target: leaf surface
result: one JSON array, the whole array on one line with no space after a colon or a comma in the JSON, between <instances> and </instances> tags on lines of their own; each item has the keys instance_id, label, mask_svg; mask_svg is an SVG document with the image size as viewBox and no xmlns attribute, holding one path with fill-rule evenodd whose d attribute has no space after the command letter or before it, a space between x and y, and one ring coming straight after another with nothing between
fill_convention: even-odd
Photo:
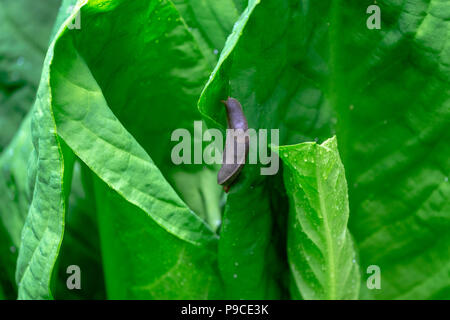
<instances>
[{"instance_id":1,"label":"leaf surface","mask_svg":"<svg viewBox=\"0 0 450 320\"><path fill-rule=\"evenodd\" d=\"M362 297L382 299L448 299L450 295L450 237L450 212L449 208L450 186L447 176L450 171L450 150L448 129L450 122L450 48L448 44L450 10L448 1L410 1L404 3L390 0L379 3L381 14L381 30L370 30L362 27L369 15L359 15L369 5L360 1L340 2L335 5L335 37L341 40L334 42L334 77L335 107L339 114L337 134L349 183L350 208L351 212L349 226L359 248L361 265L364 274L362 286ZM381 273L381 289L368 290L366 281L371 274L366 271L371 264L379 266Z\"/></svg>"},{"instance_id":2,"label":"leaf surface","mask_svg":"<svg viewBox=\"0 0 450 320\"><path fill-rule=\"evenodd\" d=\"M284 179L290 200L290 208L288 228L288 242L287 246L289 263L298 292L292 295L300 294L304 299L357 299L359 292L360 278L358 265L356 261L356 254L350 234L347 228L349 213L347 186L344 169L338 153L336 138L334 137L320 144L310 142L289 146L283 146L279 148L279 154L287 168L284 172Z\"/></svg>"},{"instance_id":3,"label":"leaf surface","mask_svg":"<svg viewBox=\"0 0 450 320\"><path fill-rule=\"evenodd\" d=\"M0 106L0 126L2 130L0 134L0 153L9 144L31 106L34 100L51 31L61 0L51 0L41 3L30 0L18 0L14 1L0 0Z\"/></svg>"},{"instance_id":4,"label":"leaf surface","mask_svg":"<svg viewBox=\"0 0 450 320\"><path fill-rule=\"evenodd\" d=\"M238 10L235 4L232 0L173 0L173 2L188 25L191 32L193 34L204 54L208 59L212 68L216 64L218 55L222 49L226 39L232 29L234 22L237 20L242 9Z\"/></svg>"}]
</instances>

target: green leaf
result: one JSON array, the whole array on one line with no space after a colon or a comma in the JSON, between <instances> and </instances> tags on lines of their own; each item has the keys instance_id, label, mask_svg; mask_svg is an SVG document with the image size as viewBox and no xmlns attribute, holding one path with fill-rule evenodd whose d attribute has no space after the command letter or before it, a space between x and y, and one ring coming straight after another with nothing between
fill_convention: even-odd
<instances>
[{"instance_id":1,"label":"green leaf","mask_svg":"<svg viewBox=\"0 0 450 320\"><path fill-rule=\"evenodd\" d=\"M275 236L274 214L282 215L283 211L271 210L271 197L264 179L257 179L257 168L246 167L241 173L240 178L241 182L237 185L233 185L226 202L220 234L218 257L219 267L225 287L227 299L279 299L283 296L282 278L285 268L279 256L282 252L275 249L285 249L282 245L276 248L277 242L281 240Z\"/></svg>"},{"instance_id":2,"label":"green leaf","mask_svg":"<svg viewBox=\"0 0 450 320\"><path fill-rule=\"evenodd\" d=\"M295 290L305 299L356 299L359 293L360 275L352 240L347 228L349 213L347 186L344 169L338 153L336 138L334 137L319 145L313 142L309 142L296 145L279 147L279 153L286 167L284 174L284 179L289 196L290 209L288 227L288 242L287 246L289 263L295 283Z\"/></svg>"},{"instance_id":3,"label":"green leaf","mask_svg":"<svg viewBox=\"0 0 450 320\"><path fill-rule=\"evenodd\" d=\"M50 111L45 109L50 101L49 94L49 89L46 85L48 81L48 68L44 67L43 80L39 89L36 103L34 107L33 132L33 141L37 155L36 175L33 198L22 232L22 240L16 270L16 280L18 284L20 299L41 298L50 298L50 280L52 271L62 239L65 207L65 197L62 187L71 178L64 174L71 171L64 171L61 146L55 132L55 126ZM51 59L51 55L47 55L46 64Z\"/></svg>"},{"instance_id":4,"label":"green leaf","mask_svg":"<svg viewBox=\"0 0 450 320\"><path fill-rule=\"evenodd\" d=\"M17 258L16 248L11 245L11 240L7 236L7 232L0 223L0 248L1 252L0 259L1 272L0 279L0 300L5 299L15 299L17 290L14 280L14 272L15 262Z\"/></svg>"},{"instance_id":5,"label":"green leaf","mask_svg":"<svg viewBox=\"0 0 450 320\"><path fill-rule=\"evenodd\" d=\"M446 45L449 13L447 2L418 0L404 2L392 0L378 1L381 12L381 29L367 29L366 22L369 17L366 11L373 1L287 1L249 1L249 6L236 25L206 86L199 101L199 107L209 125L226 128L226 117L219 101L229 95L241 100L251 128L280 128L280 144L291 144L314 139L320 140L336 132L348 178L351 215L349 225L359 251L362 274L361 297L385 299L402 298L448 298L450 285L448 271L450 267L448 198L449 194L448 173L450 169L447 126L450 122L449 60L450 52ZM365 272L371 264L381 268L381 290L368 290L366 281L370 275Z\"/></svg>"},{"instance_id":6,"label":"green leaf","mask_svg":"<svg viewBox=\"0 0 450 320\"><path fill-rule=\"evenodd\" d=\"M105 299L106 295L101 255L97 214L95 203L93 179L91 172L78 158L74 164L74 168L68 203L67 213L65 217L65 223L64 238L60 250L56 264L57 270L53 271L54 293L55 299ZM68 288L66 282L70 275L67 272L68 267L74 265L79 266L81 273L81 288L76 290L72 290Z\"/></svg>"},{"instance_id":7,"label":"green leaf","mask_svg":"<svg viewBox=\"0 0 450 320\"><path fill-rule=\"evenodd\" d=\"M0 134L0 153L8 145L17 129L30 108L35 98L35 94L39 82L42 65L49 40L50 32L56 17L60 0L52 0L41 2L30 0L0 0L0 106L0 126L2 130Z\"/></svg>"},{"instance_id":8,"label":"green leaf","mask_svg":"<svg viewBox=\"0 0 450 320\"><path fill-rule=\"evenodd\" d=\"M215 269L216 259L215 251L204 246L200 247L183 240L178 236L167 232L153 220L142 214L141 210L112 190L104 183L97 179L95 183L95 193L97 202L104 269L108 295L112 299L218 299L222 296L220 279ZM174 212L168 205L164 210Z\"/></svg>"},{"instance_id":9,"label":"green leaf","mask_svg":"<svg viewBox=\"0 0 450 320\"><path fill-rule=\"evenodd\" d=\"M188 29L195 39L203 56L207 59L208 65L205 71L212 69L217 62L219 54L222 49L226 39L238 17L238 11L231 0L173 0L174 5L187 25ZM220 220L221 212L218 205L221 200L222 192L221 188L217 186L216 179L218 168L213 166L206 167L197 165L179 165L175 167L168 161L158 162L158 166L170 183L190 208L194 210L198 216L207 221L212 228L216 229ZM190 119L191 123L185 121L182 127L188 129L193 133L192 122L199 119L199 115L195 109L191 108L192 114L184 119ZM157 148L154 143L153 148L163 151L167 148ZM205 73L202 85L207 78L207 73ZM157 127L161 124L154 123L153 126ZM200 142L202 137L199 132Z\"/></svg>"},{"instance_id":10,"label":"green leaf","mask_svg":"<svg viewBox=\"0 0 450 320\"><path fill-rule=\"evenodd\" d=\"M17 252L20 245L20 240L21 232L28 210L32 198L28 182L28 172L27 168L29 159L34 156L33 147L31 140L30 116L27 116L13 140L0 157L1 178L0 182L0 258L1 262L0 266L1 272L0 281L4 283L5 291L10 298L16 298L17 294L14 275L17 257Z\"/></svg>"},{"instance_id":11,"label":"green leaf","mask_svg":"<svg viewBox=\"0 0 450 320\"><path fill-rule=\"evenodd\" d=\"M22 235L23 240L19 255L17 277L20 298L51 298L50 281L63 236L67 197L70 193L70 164L74 154L86 164L95 176L95 194L100 222L100 237L108 298L180 298L191 292L191 297L206 298L215 296L220 287L216 284L199 288L198 283L216 283L218 279L214 267L217 238L210 228L183 202L156 165L170 176L171 170L169 149L171 132L177 127L192 126L192 121L198 114L193 107L203 81L207 64L174 7L168 2L91 1L87 4L80 4L82 20L81 30L62 28L48 53L35 109L33 135L38 155L36 184L33 200ZM177 109L172 118L167 116L167 105ZM146 21L147 25L145 32L137 32ZM78 13L76 8L66 23ZM83 32L83 26L89 26L89 32ZM149 102L150 108L141 107ZM164 252L164 257L154 254ZM143 230L137 226L149 226Z\"/></svg>"},{"instance_id":12,"label":"green leaf","mask_svg":"<svg viewBox=\"0 0 450 320\"><path fill-rule=\"evenodd\" d=\"M244 9L238 10L232 0L173 0L173 2L186 22L192 34L193 34L204 54L213 68L217 61L218 55L222 49L226 39L232 29L234 22L238 19L239 13Z\"/></svg>"},{"instance_id":13,"label":"green leaf","mask_svg":"<svg viewBox=\"0 0 450 320\"><path fill-rule=\"evenodd\" d=\"M33 147L31 140L31 116L27 116L24 120L13 140L0 157L0 166L2 170L2 179L0 179L0 202L3 206L0 210L0 217L3 225L8 232L8 236L11 240L11 244L17 248L20 244L20 234L31 200L31 191L28 182L28 160L34 156ZM32 168L30 169L31 180L33 175Z\"/></svg>"},{"instance_id":14,"label":"green leaf","mask_svg":"<svg viewBox=\"0 0 450 320\"><path fill-rule=\"evenodd\" d=\"M339 115L337 132L344 163L348 177L351 215L349 225L360 251L361 267L364 273L362 297L381 299L450 299L450 202L450 186L448 179L450 164L449 126L450 122L450 48L447 43L450 30L450 7L448 1L409 1L404 3L390 0L380 2L381 18L381 30L369 30L363 27L369 15L362 15L369 1L338 2L333 10L335 17L333 38L340 40L334 42L333 52L335 105ZM371 274L366 270L371 265L379 266L381 273L381 288L368 290L366 281Z\"/></svg>"},{"instance_id":15,"label":"green leaf","mask_svg":"<svg viewBox=\"0 0 450 320\"><path fill-rule=\"evenodd\" d=\"M57 34L60 28L64 23L66 19L70 16L72 12L75 8L77 3L79 2L83 2L83 0L62 0L59 8L59 12L56 18L51 35L51 37L52 41Z\"/></svg>"},{"instance_id":16,"label":"green leaf","mask_svg":"<svg viewBox=\"0 0 450 320\"><path fill-rule=\"evenodd\" d=\"M298 56L298 48L301 37L307 32L291 29L290 24L295 22L300 10L299 5L285 1L249 1L248 5L235 25L232 33L228 38L217 65L203 91L198 103L199 108L208 124L213 127L226 128L226 117L224 109L220 102L228 96L236 98L241 102L250 127L254 129L279 129L281 144L292 143L324 136L329 136L331 132L331 111L322 93L316 85L320 74L308 74L308 70L300 69L301 60ZM235 299L276 299L285 296L286 287L282 274L288 272L284 257L284 232L276 233L277 218L287 216L286 207L280 204L283 197L272 197L273 194L284 194L275 188L272 179L261 175L259 166L250 166L246 165L241 173L238 183L234 185L227 199L220 236L219 249L219 267L229 296ZM302 104L297 102L304 98Z\"/></svg>"},{"instance_id":17,"label":"green leaf","mask_svg":"<svg viewBox=\"0 0 450 320\"><path fill-rule=\"evenodd\" d=\"M0 2L0 14L7 17L0 22L4 27L0 36L6 46L0 46L0 52L2 56L0 67L4 76L4 86L0 84L0 100L5 108L1 109L6 113L0 115L3 130L1 139L2 143L7 141L34 100L35 92L44 57L50 29L48 23L53 23L59 2L53 0L38 6L35 1L28 1ZM11 142L3 151L0 157L0 166L3 179L0 179L0 216L3 227L0 227L0 232L4 233L0 242L2 261L1 265L5 291L9 298L17 298L17 292L14 276L18 249L20 245L21 232L31 201L35 176L34 159L35 155L31 139L31 116L30 111L23 121ZM20 87L9 86L11 77L19 77ZM57 19L69 15L62 7ZM28 183L27 176L31 176Z\"/></svg>"},{"instance_id":18,"label":"green leaf","mask_svg":"<svg viewBox=\"0 0 450 320\"><path fill-rule=\"evenodd\" d=\"M326 70L318 64L321 60L319 56L305 56L305 37L312 32L317 33L315 42L322 43L325 37L323 27L317 31L302 18L302 7L299 2L267 0L263 1L251 0L235 26L225 45L217 65L203 91L198 103L200 111L211 126L227 128L225 111L220 102L224 97L232 96L241 102L250 127L256 129L280 129L280 144L291 144L313 139L329 137L332 132L332 110L318 83L324 79ZM318 16L324 6L322 3L314 7L309 14ZM319 47L317 55L328 53L325 48ZM319 18L319 24L323 18Z\"/></svg>"}]
</instances>

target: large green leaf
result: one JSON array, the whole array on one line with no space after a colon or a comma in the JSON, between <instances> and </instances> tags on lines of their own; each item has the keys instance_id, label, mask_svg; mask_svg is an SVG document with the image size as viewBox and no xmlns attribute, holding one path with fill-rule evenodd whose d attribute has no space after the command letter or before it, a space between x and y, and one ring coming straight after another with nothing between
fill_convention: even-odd
<instances>
[{"instance_id":1,"label":"large green leaf","mask_svg":"<svg viewBox=\"0 0 450 320\"><path fill-rule=\"evenodd\" d=\"M337 147L336 138L332 138L319 145L313 142L308 142L296 145L279 147L279 153L286 167L284 174L284 179L290 199L290 209L288 227L288 259L295 283L295 290L299 291L292 296L300 295L305 299L356 299L359 293L360 279L359 269L356 260L356 255L347 225L349 214L347 183L343 166L340 159Z\"/></svg>"},{"instance_id":2,"label":"large green leaf","mask_svg":"<svg viewBox=\"0 0 450 320\"><path fill-rule=\"evenodd\" d=\"M348 176L351 216L349 224L361 256L362 282L362 298L448 298L450 285L449 214L448 205L449 185L447 176L450 171L448 133L450 112L449 65L450 50L446 43L449 27L448 1L415 0L406 2L390 0L378 1L381 12L381 29L367 29L366 22L369 16L365 11L374 1L307 1L251 1L236 25L206 86L199 101L199 107L209 124L224 128L227 121L220 100L229 95L240 99L251 128L280 128L280 144L291 144L324 137L333 132L336 124L343 161ZM368 291L366 285L366 268L377 264L381 269L381 289Z\"/></svg>"},{"instance_id":3,"label":"large green leaf","mask_svg":"<svg viewBox=\"0 0 450 320\"><path fill-rule=\"evenodd\" d=\"M60 1L50 1L38 6L35 1L0 2L1 14L7 17L0 22L5 25L0 35L3 41L0 50L2 57L1 66L6 87L2 88L1 96L5 93L12 75L21 79L21 87L14 91L9 91L2 102L2 112L0 118L2 125L2 143L7 141L15 128L23 115L30 107L35 95L35 91L41 70L49 34L50 28ZM0 229L4 234L0 242L1 254L2 281L8 282L7 298L17 298L14 275L18 249L20 245L20 235L32 197L32 188L34 184L35 172L33 145L31 140L30 113L27 114L11 142L3 151L0 157L0 166L3 179L0 180L0 214L2 225ZM54 29L58 26L63 19L69 15L68 6L70 1L74 4L75 0L66 0L61 6Z\"/></svg>"},{"instance_id":4,"label":"large green leaf","mask_svg":"<svg viewBox=\"0 0 450 320\"><path fill-rule=\"evenodd\" d=\"M450 3L446 1L432 1L418 0L403 2L390 0L378 1L381 11L381 30L369 30L364 27L368 15L361 15L371 1L356 1L337 2L333 10L335 18L332 22L333 37L340 40L333 43L333 76L335 103L339 116L338 136L349 183L350 209L350 228L360 250L361 268L365 273L369 265L378 265L381 271L381 289L368 290L365 281L362 286L364 298L405 299L450 298L450 186L447 178L450 171L450 147L449 143L450 105L450 49L448 42L450 27ZM370 275L365 274L364 281Z\"/></svg>"},{"instance_id":5,"label":"large green leaf","mask_svg":"<svg viewBox=\"0 0 450 320\"><path fill-rule=\"evenodd\" d=\"M327 122L331 113L322 94L310 76L299 72L300 58L297 53L301 38L306 32L293 29L290 25L299 14L299 4L291 5L282 1L249 1L249 5L235 25L232 33L227 41L218 63L199 101L199 108L210 125L222 128L226 128L226 117L220 101L228 96L236 98L241 102L250 127L256 129L280 129L280 143L293 143L317 137L329 136L331 124ZM286 208L275 194L284 194L274 188L273 180L261 175L259 166L246 166L239 179L239 183L233 187L228 197L223 219L223 224L219 246L219 267L230 296L236 298L279 298L284 296L285 286L282 274L287 272L287 267L283 261L284 241L284 232L278 236L275 232L276 220L287 215ZM278 247L275 243L283 244Z\"/></svg>"},{"instance_id":6,"label":"large green leaf","mask_svg":"<svg viewBox=\"0 0 450 320\"><path fill-rule=\"evenodd\" d=\"M75 153L95 175L95 194L100 222L100 237L108 298L185 298L190 291L193 298L213 297L220 287L214 266L217 238L211 230L180 198L161 173L156 164L169 176L171 171L169 150L171 132L178 127L190 127L196 116L195 98L205 77L207 64L174 7L168 2L91 1L85 5L81 4L81 30L63 28L50 48L47 56L33 119L35 146L38 152L36 185L33 200L22 235L23 239L19 255L17 276L20 298L51 298L50 280L62 239L67 199L70 189L70 160ZM173 106L178 111L169 117L166 112L167 106ZM210 286L199 287L197 283L215 283ZM145 22L145 32L137 32ZM150 108L143 108L149 102Z\"/></svg>"}]
</instances>

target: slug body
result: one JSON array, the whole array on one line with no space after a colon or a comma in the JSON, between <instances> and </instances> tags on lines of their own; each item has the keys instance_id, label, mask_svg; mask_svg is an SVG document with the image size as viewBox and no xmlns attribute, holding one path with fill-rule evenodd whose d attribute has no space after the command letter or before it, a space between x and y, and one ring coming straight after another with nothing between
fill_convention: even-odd
<instances>
[{"instance_id":1,"label":"slug body","mask_svg":"<svg viewBox=\"0 0 450 320\"><path fill-rule=\"evenodd\" d=\"M248 124L241 105L238 100L230 97L225 101L222 101L225 105L227 113L228 128L233 130L233 134L228 134L229 130L227 132L225 148L223 152L223 163L217 177L218 184L224 187L225 192L228 192L231 185L235 181L245 164L245 160L249 149L249 139L247 134ZM227 154L230 159L227 159Z\"/></svg>"}]
</instances>

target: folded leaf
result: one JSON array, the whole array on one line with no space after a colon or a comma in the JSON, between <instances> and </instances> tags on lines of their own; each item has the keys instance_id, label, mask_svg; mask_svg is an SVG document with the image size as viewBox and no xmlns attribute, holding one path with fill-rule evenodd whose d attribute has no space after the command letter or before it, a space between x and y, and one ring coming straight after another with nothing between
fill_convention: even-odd
<instances>
[{"instance_id":1,"label":"folded leaf","mask_svg":"<svg viewBox=\"0 0 450 320\"><path fill-rule=\"evenodd\" d=\"M81 10L82 21L81 30L62 28L48 51L34 115L34 143L38 153L36 182L33 200L22 235L23 239L19 255L17 274L20 298L52 298L50 281L63 236L65 215L68 203L66 197L70 194L71 160L74 154L86 164L96 177L95 194L100 222L100 236L108 298L175 298L192 291L191 298L214 297L220 285L198 287L198 283L215 283L218 279L214 270L216 235L181 199L157 167L156 163L170 172L170 164L164 164L169 158L170 134L174 128L191 125L196 112L193 102L204 78L206 63L174 7L168 2L91 1L87 4L81 2L69 19L73 18ZM178 110L171 116L161 110L167 110L168 105ZM144 23L149 22L144 32L137 32ZM148 226L143 233L137 226ZM89 26L89 32L84 31L83 26ZM158 237L148 237L158 232ZM142 108L149 103L150 108Z\"/></svg>"},{"instance_id":2,"label":"folded leaf","mask_svg":"<svg viewBox=\"0 0 450 320\"><path fill-rule=\"evenodd\" d=\"M286 167L284 174L284 179L290 200L290 208L288 228L288 255L289 263L295 283L295 290L305 299L356 299L359 293L360 275L352 240L347 228L349 213L347 186L344 169L340 159L337 147L336 138L331 138L322 144L308 143L279 147L279 153Z\"/></svg>"},{"instance_id":3,"label":"folded leaf","mask_svg":"<svg viewBox=\"0 0 450 320\"><path fill-rule=\"evenodd\" d=\"M33 157L35 156L31 139L31 112L25 115L35 99L35 95L52 25L59 26L58 22L54 22L60 0L53 0L42 4L29 0L18 1L0 1L0 11L2 27L0 53L0 74L5 75L0 81L0 103L3 107L0 116L0 126L5 129L1 133L0 150L4 148L4 143L8 142L15 129L21 124L14 137L0 156L0 166L3 178L0 183L0 217L3 225L0 229L4 234L0 242L1 252L0 257L2 261L0 264L4 270L0 272L4 276L3 281L7 282L4 290L9 298L17 298L14 275L21 232L28 210L31 201L35 175L35 169ZM61 20L70 15L64 3L56 19ZM19 121L24 117L22 125ZM30 182L26 181L29 174Z\"/></svg>"}]
</instances>

